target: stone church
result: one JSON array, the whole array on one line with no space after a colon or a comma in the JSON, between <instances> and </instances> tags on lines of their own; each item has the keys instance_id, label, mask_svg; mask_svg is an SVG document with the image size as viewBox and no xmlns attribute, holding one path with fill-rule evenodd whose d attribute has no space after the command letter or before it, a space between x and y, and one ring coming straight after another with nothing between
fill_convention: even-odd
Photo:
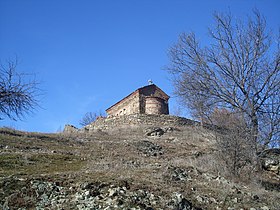
<instances>
[{"instance_id":1,"label":"stone church","mask_svg":"<svg viewBox=\"0 0 280 210\"><path fill-rule=\"evenodd\" d=\"M106 110L108 117L113 116L117 116L135 114L155 114L153 115L169 114L169 112L168 101L170 97L158 87L154 84L149 84L151 85L148 85L138 89L127 96L110 107Z\"/></svg>"}]
</instances>

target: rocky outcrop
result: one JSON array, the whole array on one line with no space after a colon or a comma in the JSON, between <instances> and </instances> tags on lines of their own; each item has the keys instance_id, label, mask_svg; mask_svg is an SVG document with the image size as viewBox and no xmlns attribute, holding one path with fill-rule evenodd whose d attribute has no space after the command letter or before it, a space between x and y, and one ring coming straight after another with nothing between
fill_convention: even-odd
<instances>
[{"instance_id":1,"label":"rocky outcrop","mask_svg":"<svg viewBox=\"0 0 280 210\"><path fill-rule=\"evenodd\" d=\"M162 127L164 128L156 127L148 127L145 131L145 135L148 136L155 137L159 137L166 133L170 133L176 130L177 131L179 131L179 129L172 127Z\"/></svg>"},{"instance_id":2,"label":"rocky outcrop","mask_svg":"<svg viewBox=\"0 0 280 210\"><path fill-rule=\"evenodd\" d=\"M163 151L162 147L149 141L143 140L145 141L140 141L135 143L136 149L137 147L137 150L144 154L146 156L158 156L163 155L164 152Z\"/></svg>"},{"instance_id":3,"label":"rocky outcrop","mask_svg":"<svg viewBox=\"0 0 280 210\"><path fill-rule=\"evenodd\" d=\"M265 150L260 154L259 155L261 162L262 168L268 171L275 172L273 173L280 174L280 149L276 148L272 148L274 149L269 149Z\"/></svg>"},{"instance_id":4,"label":"rocky outcrop","mask_svg":"<svg viewBox=\"0 0 280 210\"><path fill-rule=\"evenodd\" d=\"M178 182L189 181L191 180L191 178L188 174L188 170L186 169L181 168L179 167L173 166L169 166L163 176L165 180L170 181Z\"/></svg>"},{"instance_id":5,"label":"rocky outcrop","mask_svg":"<svg viewBox=\"0 0 280 210\"><path fill-rule=\"evenodd\" d=\"M163 209L190 210L198 210L201 208L196 208L192 203L179 192L174 192L166 199L147 190L143 189L131 189L127 182L117 183L88 182L84 182L77 185L66 183L41 179L19 180L15 178L10 180L2 181L1 185L5 185L4 194L8 193L11 195L4 198L4 203L0 202L0 208L6 210L11 209L10 206L17 207L14 209L21 209L21 205L28 209L74 209L83 210L94 209L98 210L107 209L140 210L143 209L148 210ZM24 188L11 192L11 189L6 187L11 187L15 183L24 186Z\"/></svg>"},{"instance_id":6,"label":"rocky outcrop","mask_svg":"<svg viewBox=\"0 0 280 210\"><path fill-rule=\"evenodd\" d=\"M152 127L145 130L147 136L158 136L158 137L163 135L164 134L164 130L158 127Z\"/></svg>"}]
</instances>

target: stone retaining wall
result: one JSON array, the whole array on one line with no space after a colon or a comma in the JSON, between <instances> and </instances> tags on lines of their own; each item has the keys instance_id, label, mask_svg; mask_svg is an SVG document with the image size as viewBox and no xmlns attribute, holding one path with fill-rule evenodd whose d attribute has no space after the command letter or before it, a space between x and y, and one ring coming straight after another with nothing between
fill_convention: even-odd
<instances>
[{"instance_id":1,"label":"stone retaining wall","mask_svg":"<svg viewBox=\"0 0 280 210\"><path fill-rule=\"evenodd\" d=\"M191 125L195 125L199 124L198 122L188 119L181 117L174 116L168 115L154 115L138 114L135 114L131 115L115 116L104 118L99 118L94 122L86 126L84 129L89 131L102 130L106 130L118 128L130 127L141 126L139 125L148 126L178 126Z\"/></svg>"}]
</instances>

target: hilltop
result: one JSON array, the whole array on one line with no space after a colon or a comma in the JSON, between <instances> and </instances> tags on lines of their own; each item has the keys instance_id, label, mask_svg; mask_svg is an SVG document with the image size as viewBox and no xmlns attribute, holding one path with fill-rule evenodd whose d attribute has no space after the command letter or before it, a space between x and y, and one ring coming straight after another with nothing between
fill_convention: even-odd
<instances>
[{"instance_id":1,"label":"hilltop","mask_svg":"<svg viewBox=\"0 0 280 210\"><path fill-rule=\"evenodd\" d=\"M280 209L280 200L279 172L260 170L253 171L245 175L240 179L230 176L223 161L217 156L216 140L220 134L219 130L202 127L197 123L169 123L165 120L160 123L149 124L145 121L141 123L118 126L108 119L100 119L98 130L92 125L90 130L52 134L35 133L23 132L4 128L0 130L0 208L5 209L183 209L276 209ZM112 126L101 129L101 120ZM113 122L122 122L119 118Z\"/></svg>"}]
</instances>

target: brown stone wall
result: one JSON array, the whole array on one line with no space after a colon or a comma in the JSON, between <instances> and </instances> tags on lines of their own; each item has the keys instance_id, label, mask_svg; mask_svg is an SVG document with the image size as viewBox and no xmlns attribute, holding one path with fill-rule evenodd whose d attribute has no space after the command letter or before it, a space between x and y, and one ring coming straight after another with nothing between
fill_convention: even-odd
<instances>
[{"instance_id":1,"label":"brown stone wall","mask_svg":"<svg viewBox=\"0 0 280 210\"><path fill-rule=\"evenodd\" d=\"M151 85L140 88L117 103L106 110L108 116L118 116L134 114L154 114L158 115L165 114L169 114L168 102L169 96L164 93L161 89L154 85Z\"/></svg>"},{"instance_id":2,"label":"brown stone wall","mask_svg":"<svg viewBox=\"0 0 280 210\"><path fill-rule=\"evenodd\" d=\"M156 97L146 97L145 100L145 113L148 114L154 114L158 115L163 114L169 114L168 111L168 105L165 101L164 99Z\"/></svg>"},{"instance_id":3,"label":"brown stone wall","mask_svg":"<svg viewBox=\"0 0 280 210\"><path fill-rule=\"evenodd\" d=\"M146 108L145 109L146 105L146 98L145 100L146 97L144 95L140 94L139 97L140 101L139 99L140 105L139 103L140 107L140 111L139 114L145 114Z\"/></svg>"},{"instance_id":4,"label":"brown stone wall","mask_svg":"<svg viewBox=\"0 0 280 210\"><path fill-rule=\"evenodd\" d=\"M104 118L99 118L94 122L87 126L86 125L86 130L90 131L88 132L99 130L108 130L126 127L141 126L141 125L150 126L176 126L195 125L199 125L199 123L185 118L175 116L165 115L156 115L136 114L132 114L134 115L129 115L115 116Z\"/></svg>"},{"instance_id":5,"label":"brown stone wall","mask_svg":"<svg viewBox=\"0 0 280 210\"><path fill-rule=\"evenodd\" d=\"M72 125L66 124L64 128L63 133L74 133L78 132L78 128L76 128L76 127Z\"/></svg>"},{"instance_id":6,"label":"brown stone wall","mask_svg":"<svg viewBox=\"0 0 280 210\"><path fill-rule=\"evenodd\" d=\"M110 116L115 116L128 115L138 113L140 112L139 95L138 91L137 93L136 91L135 93L129 96L123 100L119 103L116 104L108 110L107 109L107 114Z\"/></svg>"}]
</instances>

